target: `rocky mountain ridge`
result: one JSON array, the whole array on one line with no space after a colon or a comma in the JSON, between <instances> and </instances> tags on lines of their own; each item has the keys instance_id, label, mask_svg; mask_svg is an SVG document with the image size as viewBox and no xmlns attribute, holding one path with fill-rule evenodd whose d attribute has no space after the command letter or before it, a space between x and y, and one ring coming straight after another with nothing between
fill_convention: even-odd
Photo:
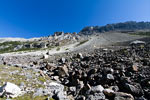
<instances>
[{"instance_id":1,"label":"rocky mountain ridge","mask_svg":"<svg viewBox=\"0 0 150 100\"><path fill-rule=\"evenodd\" d=\"M71 44L88 40L92 37L90 36L85 36L88 35L92 35L101 33L105 34L108 32L109 32L129 33L133 35L136 34L141 35L139 34L146 35L150 35L150 22L140 22L128 21L128 22L112 24L108 24L105 26L91 26L83 28L79 33L73 32L74 33L54 32L54 34L49 36L37 38L26 39L18 38L4 38L0 39L0 50L5 51L15 51L22 50L20 51L31 49L31 50L33 49L50 48L62 46Z\"/></svg>"},{"instance_id":2,"label":"rocky mountain ridge","mask_svg":"<svg viewBox=\"0 0 150 100\"><path fill-rule=\"evenodd\" d=\"M150 30L150 22L142 22L130 21L126 21L128 22L118 23L112 24L108 24L104 26L89 26L82 29L79 33L79 34L84 35L90 35L94 33L101 33L106 32L117 31L125 33L137 31L142 30Z\"/></svg>"}]
</instances>

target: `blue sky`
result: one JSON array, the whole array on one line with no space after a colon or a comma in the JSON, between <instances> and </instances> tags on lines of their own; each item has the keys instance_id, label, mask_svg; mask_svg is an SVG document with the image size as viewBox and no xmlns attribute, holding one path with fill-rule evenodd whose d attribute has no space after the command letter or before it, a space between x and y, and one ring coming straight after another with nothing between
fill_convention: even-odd
<instances>
[{"instance_id":1,"label":"blue sky","mask_svg":"<svg viewBox=\"0 0 150 100\"><path fill-rule=\"evenodd\" d=\"M103 25L111 23L121 22L128 21L150 21L150 0L0 0L0 37L20 37L29 38L34 37L47 36L51 34L56 31L73 32L79 32L83 27L88 26Z\"/></svg>"}]
</instances>

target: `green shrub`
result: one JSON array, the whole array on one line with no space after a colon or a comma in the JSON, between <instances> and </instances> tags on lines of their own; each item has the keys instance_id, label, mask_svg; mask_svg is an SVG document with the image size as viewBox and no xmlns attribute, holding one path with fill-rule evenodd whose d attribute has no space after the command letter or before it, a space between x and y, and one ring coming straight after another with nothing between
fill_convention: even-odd
<instances>
[{"instance_id":1,"label":"green shrub","mask_svg":"<svg viewBox=\"0 0 150 100\"><path fill-rule=\"evenodd\" d=\"M131 35L135 35L146 36L150 36L150 32L138 32L136 33L130 33Z\"/></svg>"},{"instance_id":2,"label":"green shrub","mask_svg":"<svg viewBox=\"0 0 150 100\"><path fill-rule=\"evenodd\" d=\"M78 44L75 46L79 46L87 42L88 42L88 40L84 40L82 41Z\"/></svg>"},{"instance_id":3,"label":"green shrub","mask_svg":"<svg viewBox=\"0 0 150 100\"><path fill-rule=\"evenodd\" d=\"M60 47L57 47L56 51L59 51L60 49Z\"/></svg>"}]
</instances>

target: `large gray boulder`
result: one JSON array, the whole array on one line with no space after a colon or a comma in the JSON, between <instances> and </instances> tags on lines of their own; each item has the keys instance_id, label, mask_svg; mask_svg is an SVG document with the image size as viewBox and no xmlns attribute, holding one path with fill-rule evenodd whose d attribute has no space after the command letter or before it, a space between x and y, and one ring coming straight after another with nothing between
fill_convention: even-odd
<instances>
[{"instance_id":1,"label":"large gray boulder","mask_svg":"<svg viewBox=\"0 0 150 100\"><path fill-rule=\"evenodd\" d=\"M138 45L143 44L143 45L147 44L143 41L136 40L132 42L131 41L130 45Z\"/></svg>"},{"instance_id":2,"label":"large gray boulder","mask_svg":"<svg viewBox=\"0 0 150 100\"><path fill-rule=\"evenodd\" d=\"M142 96L144 93L141 86L140 87L140 83L139 85L138 83L133 85L126 83L125 85L125 89L130 93L135 96Z\"/></svg>"},{"instance_id":3,"label":"large gray boulder","mask_svg":"<svg viewBox=\"0 0 150 100\"><path fill-rule=\"evenodd\" d=\"M47 43L46 42L42 42L41 44L40 42L40 48L47 48Z\"/></svg>"},{"instance_id":4,"label":"large gray boulder","mask_svg":"<svg viewBox=\"0 0 150 100\"><path fill-rule=\"evenodd\" d=\"M23 48L23 45L18 45L14 48L14 52L15 51L19 50Z\"/></svg>"},{"instance_id":5,"label":"large gray boulder","mask_svg":"<svg viewBox=\"0 0 150 100\"><path fill-rule=\"evenodd\" d=\"M34 94L33 95L34 97L39 96L46 96L44 95L52 96L52 93L47 89L41 88L37 88L39 89L36 89Z\"/></svg>"},{"instance_id":6,"label":"large gray boulder","mask_svg":"<svg viewBox=\"0 0 150 100\"><path fill-rule=\"evenodd\" d=\"M100 93L96 93L88 95L87 100L106 100L105 97L105 96L101 91Z\"/></svg>"},{"instance_id":7,"label":"large gray boulder","mask_svg":"<svg viewBox=\"0 0 150 100\"><path fill-rule=\"evenodd\" d=\"M95 86L92 86L90 90L89 91L88 93L87 91L87 100L105 100L105 96L103 92L104 89L103 86L99 85Z\"/></svg>"},{"instance_id":8,"label":"large gray boulder","mask_svg":"<svg viewBox=\"0 0 150 100\"><path fill-rule=\"evenodd\" d=\"M6 83L1 87L0 88L0 96L2 96L14 98L19 96L22 95L22 92L20 88L16 85L12 83L8 82Z\"/></svg>"},{"instance_id":9,"label":"large gray boulder","mask_svg":"<svg viewBox=\"0 0 150 100\"><path fill-rule=\"evenodd\" d=\"M104 88L102 85L98 85L96 86L92 86L91 91L96 92L103 92Z\"/></svg>"},{"instance_id":10,"label":"large gray boulder","mask_svg":"<svg viewBox=\"0 0 150 100\"><path fill-rule=\"evenodd\" d=\"M64 85L54 82L53 82L49 83L48 87L49 85L48 89L52 95L52 97L56 100L69 100L67 96L67 94L64 90Z\"/></svg>"},{"instance_id":11,"label":"large gray boulder","mask_svg":"<svg viewBox=\"0 0 150 100\"><path fill-rule=\"evenodd\" d=\"M65 87L61 84L54 82L52 82L48 84L48 88L51 93L63 92L64 88Z\"/></svg>"}]
</instances>

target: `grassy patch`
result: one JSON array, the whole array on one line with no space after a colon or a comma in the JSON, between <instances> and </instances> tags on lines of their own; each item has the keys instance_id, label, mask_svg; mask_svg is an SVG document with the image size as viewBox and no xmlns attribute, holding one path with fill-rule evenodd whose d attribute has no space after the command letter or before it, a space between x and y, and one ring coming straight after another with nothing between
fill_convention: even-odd
<instances>
[{"instance_id":1,"label":"grassy patch","mask_svg":"<svg viewBox=\"0 0 150 100\"><path fill-rule=\"evenodd\" d=\"M23 48L17 51L15 52L24 51L36 51L41 49L39 48Z\"/></svg>"},{"instance_id":2,"label":"grassy patch","mask_svg":"<svg viewBox=\"0 0 150 100\"><path fill-rule=\"evenodd\" d=\"M130 33L130 35L135 35L146 36L150 36L150 32L137 32L135 33Z\"/></svg>"},{"instance_id":3,"label":"grassy patch","mask_svg":"<svg viewBox=\"0 0 150 100\"><path fill-rule=\"evenodd\" d=\"M0 54L3 53L17 52L26 51L30 51L28 52L33 51L41 50L45 49L44 47L43 49L41 48L36 47L32 48L26 48L22 47L22 48L18 50L15 50L13 49L19 45L24 45L28 44L29 45L31 44L34 45L38 43L34 42L27 41L27 42L13 41L9 41L11 42L6 42L0 43L0 47L3 46L1 47L5 47L0 49ZM51 48L53 47L48 47Z\"/></svg>"},{"instance_id":4,"label":"grassy patch","mask_svg":"<svg viewBox=\"0 0 150 100\"><path fill-rule=\"evenodd\" d=\"M9 41L11 42L6 42L0 43L0 46L4 46L2 47L8 46L6 48L0 49L0 53L2 53L11 52L17 45L21 45L22 43L23 42L15 41Z\"/></svg>"},{"instance_id":5,"label":"grassy patch","mask_svg":"<svg viewBox=\"0 0 150 100\"><path fill-rule=\"evenodd\" d=\"M34 94L25 94L25 95L12 99L13 100L45 100L49 97L47 96L39 96L33 97L32 95ZM55 99L51 99L49 100L53 100Z\"/></svg>"},{"instance_id":6,"label":"grassy patch","mask_svg":"<svg viewBox=\"0 0 150 100\"><path fill-rule=\"evenodd\" d=\"M6 42L0 43L0 46L4 46L2 47L8 46L6 48L0 49L0 53L5 53L14 52L14 48L19 45L22 45L28 43L30 44L30 42L26 42L14 41L8 41L10 42ZM21 49L20 51L22 51ZM19 50L18 49L18 51L19 51Z\"/></svg>"},{"instance_id":7,"label":"grassy patch","mask_svg":"<svg viewBox=\"0 0 150 100\"><path fill-rule=\"evenodd\" d=\"M0 47L4 47L2 48L0 48L0 54L4 53L19 52L24 52L22 51L29 52L41 50L50 50L56 47L57 46L48 46L48 48L42 48L38 47L28 48L22 47L22 48L18 50L14 50L14 48L15 48L19 45L27 45L25 44L31 45L29 44L35 45L38 43L36 42L31 42L29 41L25 42L13 41L9 41L11 42L6 42L0 43ZM59 51L60 49L60 47L57 47L56 50Z\"/></svg>"},{"instance_id":8,"label":"grassy patch","mask_svg":"<svg viewBox=\"0 0 150 100\"><path fill-rule=\"evenodd\" d=\"M9 41L11 42L6 42L0 43L0 46L4 46L13 45L14 46L22 44L21 42L17 41Z\"/></svg>"},{"instance_id":9,"label":"grassy patch","mask_svg":"<svg viewBox=\"0 0 150 100\"><path fill-rule=\"evenodd\" d=\"M84 40L82 41L75 46L79 46L87 42L88 42L88 40Z\"/></svg>"},{"instance_id":10,"label":"grassy patch","mask_svg":"<svg viewBox=\"0 0 150 100\"><path fill-rule=\"evenodd\" d=\"M64 49L67 50L69 50L69 48Z\"/></svg>"},{"instance_id":11,"label":"grassy patch","mask_svg":"<svg viewBox=\"0 0 150 100\"><path fill-rule=\"evenodd\" d=\"M59 51L60 49L60 47L58 47L57 46L56 51Z\"/></svg>"},{"instance_id":12,"label":"grassy patch","mask_svg":"<svg viewBox=\"0 0 150 100\"><path fill-rule=\"evenodd\" d=\"M0 65L0 81L1 79L0 85L1 87L4 83L5 82L10 82L15 84L19 86L21 82L25 82L24 83L27 87L29 83L30 85L31 83L31 87L34 88L42 88L40 87L44 88L44 85L40 83L39 84L39 80L40 82L44 82L49 79L49 80L51 79L47 76L44 77L40 76L36 76L36 73L39 73L32 70L22 70L22 68L9 66ZM13 100L44 100L48 97L46 96L41 96L33 97L33 95L31 92L30 94L26 94L22 96L12 99ZM31 76L33 77L27 81L27 77L24 75L23 75L19 73L24 73L24 72L30 75ZM0 100L6 100L6 98L0 98ZM50 100L55 100L51 98ZM10 73L13 72L14 72L14 74ZM37 80L38 82L36 82Z\"/></svg>"},{"instance_id":13,"label":"grassy patch","mask_svg":"<svg viewBox=\"0 0 150 100\"><path fill-rule=\"evenodd\" d=\"M47 96L39 96L33 97L32 95L34 94L25 94L25 95L11 99L12 100L45 100L49 97ZM0 98L0 100L6 100L6 98ZM52 98L48 99L51 100L55 100Z\"/></svg>"},{"instance_id":14,"label":"grassy patch","mask_svg":"<svg viewBox=\"0 0 150 100\"><path fill-rule=\"evenodd\" d=\"M47 81L46 80L44 77L40 76L38 78L39 81L43 82Z\"/></svg>"},{"instance_id":15,"label":"grassy patch","mask_svg":"<svg viewBox=\"0 0 150 100\"><path fill-rule=\"evenodd\" d=\"M0 85L3 85L3 82L9 82L17 84L15 85L20 85L21 82L28 83L24 80L26 79L25 76L17 74L22 71L21 70L21 69L16 67L12 67L2 66L1 64L0 69L0 77L1 75L0 79L1 81ZM10 74L10 72L16 71L17 69L18 73L14 74Z\"/></svg>"}]
</instances>

